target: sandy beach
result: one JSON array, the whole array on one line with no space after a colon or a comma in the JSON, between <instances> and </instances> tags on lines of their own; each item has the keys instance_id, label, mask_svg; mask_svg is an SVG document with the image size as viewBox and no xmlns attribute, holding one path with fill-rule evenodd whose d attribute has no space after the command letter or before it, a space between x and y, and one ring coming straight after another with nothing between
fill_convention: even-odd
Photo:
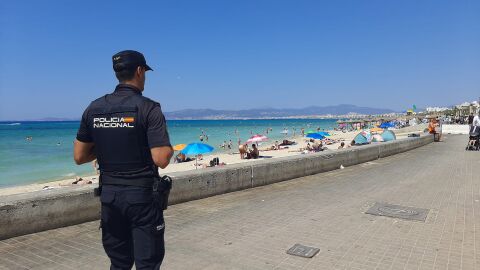
<instances>
[{"instance_id":1,"label":"sandy beach","mask_svg":"<svg viewBox=\"0 0 480 270\"><path fill-rule=\"evenodd\" d=\"M271 158L277 158L305 154L300 150L307 147L308 139L300 135L287 138L296 142L296 144L283 147L279 150L264 150L275 144L275 141L267 141L259 144L260 154L260 159ZM0 196L31 192L43 190L46 191L65 187L76 186L79 184L71 184L77 179L72 178L63 180L30 184L26 185L3 188L0 189ZM238 153L238 147L234 146L230 153L216 153L204 155L202 160L197 161L199 165L197 169L201 170L203 166L209 163L213 158L218 157L221 163L229 164L233 164L245 162L253 162L256 160L248 159L241 159ZM341 132L339 131L328 131L331 135L329 138L339 142L326 146L328 151L336 151L343 140L347 146L360 131ZM180 163L172 163L165 169L160 170L160 175L183 171L195 170L195 161ZM82 176L81 184L85 184L90 181L94 184L98 182L98 175L91 175L89 176ZM398 139L406 137L408 133L413 131L411 126L406 133L402 133L402 130L395 131ZM419 124L417 131L423 131L424 127ZM362 146L353 146L357 148Z\"/></svg>"}]
</instances>

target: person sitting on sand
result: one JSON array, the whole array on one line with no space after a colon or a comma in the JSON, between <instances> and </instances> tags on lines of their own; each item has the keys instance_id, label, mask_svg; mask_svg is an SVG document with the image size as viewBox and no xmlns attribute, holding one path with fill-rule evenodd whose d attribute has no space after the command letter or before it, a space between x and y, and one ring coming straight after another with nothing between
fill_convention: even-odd
<instances>
[{"instance_id":1,"label":"person sitting on sand","mask_svg":"<svg viewBox=\"0 0 480 270\"><path fill-rule=\"evenodd\" d=\"M247 155L247 158L256 159L259 157L259 151L256 145L257 144L252 144L252 151L251 149Z\"/></svg>"},{"instance_id":2,"label":"person sitting on sand","mask_svg":"<svg viewBox=\"0 0 480 270\"><path fill-rule=\"evenodd\" d=\"M315 149L309 144L311 143L307 143L307 145L305 149L305 150L309 151L313 151Z\"/></svg>"},{"instance_id":3,"label":"person sitting on sand","mask_svg":"<svg viewBox=\"0 0 480 270\"><path fill-rule=\"evenodd\" d=\"M290 141L285 139L281 144L278 145L281 146L285 146L292 145L296 142L292 141Z\"/></svg>"},{"instance_id":4,"label":"person sitting on sand","mask_svg":"<svg viewBox=\"0 0 480 270\"><path fill-rule=\"evenodd\" d=\"M193 159L189 157L186 157L186 155L182 153L178 153L180 154L177 154L174 160L174 163L179 163L192 161Z\"/></svg>"},{"instance_id":5,"label":"person sitting on sand","mask_svg":"<svg viewBox=\"0 0 480 270\"><path fill-rule=\"evenodd\" d=\"M240 144L238 148L239 148L240 158L243 159L244 159L248 152L248 145L246 144Z\"/></svg>"},{"instance_id":6,"label":"person sitting on sand","mask_svg":"<svg viewBox=\"0 0 480 270\"><path fill-rule=\"evenodd\" d=\"M279 145L278 140L276 140L274 146L274 150L280 150L280 146Z\"/></svg>"},{"instance_id":7,"label":"person sitting on sand","mask_svg":"<svg viewBox=\"0 0 480 270\"><path fill-rule=\"evenodd\" d=\"M342 141L339 147L338 145L338 149L344 149L345 147L345 143L343 142Z\"/></svg>"}]
</instances>

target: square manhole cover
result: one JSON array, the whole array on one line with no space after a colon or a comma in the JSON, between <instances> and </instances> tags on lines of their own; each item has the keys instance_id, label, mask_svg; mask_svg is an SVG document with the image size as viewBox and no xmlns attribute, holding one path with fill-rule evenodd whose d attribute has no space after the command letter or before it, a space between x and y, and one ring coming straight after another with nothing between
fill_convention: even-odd
<instances>
[{"instance_id":1,"label":"square manhole cover","mask_svg":"<svg viewBox=\"0 0 480 270\"><path fill-rule=\"evenodd\" d=\"M367 211L364 213L368 214L380 216L384 216L409 220L413 220L425 222L427 216L429 212L429 209L416 208L390 204L384 203L377 203L373 206Z\"/></svg>"},{"instance_id":2,"label":"square manhole cover","mask_svg":"<svg viewBox=\"0 0 480 270\"><path fill-rule=\"evenodd\" d=\"M310 247L299 244L295 244L293 247L288 250L287 249L287 254L303 257L307 258L311 258L317 254L320 250L319 248Z\"/></svg>"}]
</instances>

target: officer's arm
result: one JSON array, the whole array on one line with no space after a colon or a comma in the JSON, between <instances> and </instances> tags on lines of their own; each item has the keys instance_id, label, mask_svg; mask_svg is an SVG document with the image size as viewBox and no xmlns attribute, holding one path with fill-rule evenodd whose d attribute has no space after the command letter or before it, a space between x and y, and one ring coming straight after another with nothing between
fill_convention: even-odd
<instances>
[{"instance_id":1,"label":"officer's arm","mask_svg":"<svg viewBox=\"0 0 480 270\"><path fill-rule=\"evenodd\" d=\"M77 165L79 165L90 162L96 159L96 156L94 152L94 143L88 143L82 142L77 139L74 142L74 159Z\"/></svg>"},{"instance_id":2,"label":"officer's arm","mask_svg":"<svg viewBox=\"0 0 480 270\"><path fill-rule=\"evenodd\" d=\"M151 148L151 152L152 158L155 164L159 167L163 169L167 167L174 152L172 147L170 146L159 146L161 147L157 147Z\"/></svg>"},{"instance_id":3,"label":"officer's arm","mask_svg":"<svg viewBox=\"0 0 480 270\"><path fill-rule=\"evenodd\" d=\"M154 162L157 166L163 169L167 167L171 158L173 155L173 149L170 142L165 118L158 103L150 103L143 108L145 109L147 133L148 143L151 150L151 155Z\"/></svg>"}]
</instances>

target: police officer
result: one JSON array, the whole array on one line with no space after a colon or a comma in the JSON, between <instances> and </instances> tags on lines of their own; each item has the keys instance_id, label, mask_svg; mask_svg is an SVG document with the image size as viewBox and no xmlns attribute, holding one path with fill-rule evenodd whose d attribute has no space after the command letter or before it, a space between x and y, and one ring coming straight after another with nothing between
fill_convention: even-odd
<instances>
[{"instance_id":1,"label":"police officer","mask_svg":"<svg viewBox=\"0 0 480 270\"><path fill-rule=\"evenodd\" d=\"M146 71L151 70L142 54L136 51L128 50L117 53L112 57L115 74L119 82L114 92L101 97L92 102L84 112L74 145L74 159L77 164L87 163L97 159L100 172L100 188L102 240L104 248L111 261L111 269L131 269L135 262L136 269L159 269L164 256L164 236L165 226L162 207L162 197L154 184L159 180L158 168L166 168L173 153L170 142L165 119L159 104L143 96Z\"/></svg>"}]
</instances>

